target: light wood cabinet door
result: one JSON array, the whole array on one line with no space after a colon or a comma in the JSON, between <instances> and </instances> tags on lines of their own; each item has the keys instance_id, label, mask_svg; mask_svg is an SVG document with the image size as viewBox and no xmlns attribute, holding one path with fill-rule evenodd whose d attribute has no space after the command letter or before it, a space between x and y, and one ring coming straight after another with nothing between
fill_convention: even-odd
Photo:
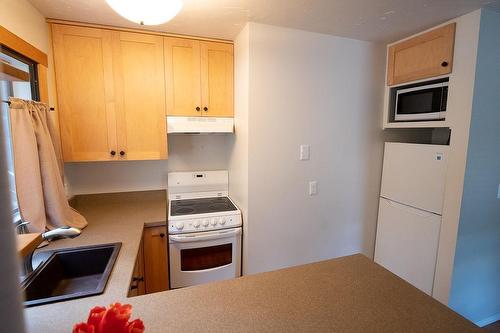
<instances>
[{"instance_id":1,"label":"light wood cabinet door","mask_svg":"<svg viewBox=\"0 0 500 333\"><path fill-rule=\"evenodd\" d=\"M154 160L167 158L167 147L165 97L163 44L163 37L152 35L113 31L112 36L114 78L117 107L117 132L119 159L134 160Z\"/></svg>"},{"instance_id":2,"label":"light wood cabinet door","mask_svg":"<svg viewBox=\"0 0 500 333\"><path fill-rule=\"evenodd\" d=\"M133 273L131 280L128 296L129 297L137 296L145 294L145 283L144 260L143 241L141 241L137 255Z\"/></svg>"},{"instance_id":3,"label":"light wood cabinet door","mask_svg":"<svg viewBox=\"0 0 500 333\"><path fill-rule=\"evenodd\" d=\"M455 32L455 22L393 45L388 50L388 60L387 81L388 85L392 85L451 73L452 69Z\"/></svg>"},{"instance_id":4,"label":"light wood cabinet door","mask_svg":"<svg viewBox=\"0 0 500 333\"><path fill-rule=\"evenodd\" d=\"M105 30L61 25L52 25L53 41L59 117L64 161L96 161L117 159L117 155L113 156L109 152L117 150L115 109L113 79L111 40L111 32Z\"/></svg>"},{"instance_id":5,"label":"light wood cabinet door","mask_svg":"<svg viewBox=\"0 0 500 333\"><path fill-rule=\"evenodd\" d=\"M233 45L231 44L212 42L200 42L201 58L201 76L202 98L202 108L203 116L216 117L233 117Z\"/></svg>"},{"instance_id":6,"label":"light wood cabinet door","mask_svg":"<svg viewBox=\"0 0 500 333\"><path fill-rule=\"evenodd\" d=\"M170 116L201 116L201 96L200 73L200 41L177 38L164 38L165 66L166 80L167 114Z\"/></svg>"},{"instance_id":7,"label":"light wood cabinet door","mask_svg":"<svg viewBox=\"0 0 500 333\"><path fill-rule=\"evenodd\" d=\"M150 293L168 290L169 286L168 267L168 255L167 250L168 248L167 233L165 225L160 227L146 227L144 230L144 237L143 239L144 245L145 283L146 293Z\"/></svg>"}]
</instances>

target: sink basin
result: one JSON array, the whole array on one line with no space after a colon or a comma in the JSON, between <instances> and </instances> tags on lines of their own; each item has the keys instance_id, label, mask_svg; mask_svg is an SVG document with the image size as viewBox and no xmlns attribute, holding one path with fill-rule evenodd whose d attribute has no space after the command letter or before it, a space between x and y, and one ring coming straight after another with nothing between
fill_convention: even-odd
<instances>
[{"instance_id":1,"label":"sink basin","mask_svg":"<svg viewBox=\"0 0 500 333\"><path fill-rule=\"evenodd\" d=\"M104 290L121 246L121 243L108 244L67 249L55 250L46 261L36 268L26 279L22 284L25 295L25 300L24 304L26 307L68 300L78 298L101 294Z\"/></svg>"}]
</instances>

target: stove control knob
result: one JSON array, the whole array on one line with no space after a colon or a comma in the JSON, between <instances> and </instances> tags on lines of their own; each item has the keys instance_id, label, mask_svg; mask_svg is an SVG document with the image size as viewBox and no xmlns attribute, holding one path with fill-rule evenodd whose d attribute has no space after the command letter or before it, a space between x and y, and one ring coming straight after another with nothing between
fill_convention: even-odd
<instances>
[{"instance_id":1,"label":"stove control knob","mask_svg":"<svg viewBox=\"0 0 500 333\"><path fill-rule=\"evenodd\" d=\"M178 230L182 230L184 227L184 223L182 222L177 222L175 225L175 226Z\"/></svg>"},{"instance_id":2,"label":"stove control knob","mask_svg":"<svg viewBox=\"0 0 500 333\"><path fill-rule=\"evenodd\" d=\"M211 222L212 226L216 226L218 222L217 220L219 219L213 219Z\"/></svg>"},{"instance_id":3,"label":"stove control knob","mask_svg":"<svg viewBox=\"0 0 500 333\"><path fill-rule=\"evenodd\" d=\"M196 228L199 228L200 226L200 221L197 220L193 222L193 226Z\"/></svg>"},{"instance_id":4,"label":"stove control knob","mask_svg":"<svg viewBox=\"0 0 500 333\"><path fill-rule=\"evenodd\" d=\"M225 225L227 221L226 218L222 218L220 222L221 225Z\"/></svg>"},{"instance_id":5,"label":"stove control knob","mask_svg":"<svg viewBox=\"0 0 500 333\"><path fill-rule=\"evenodd\" d=\"M206 218L203 222L203 226L206 227L209 225L209 220L207 219Z\"/></svg>"}]
</instances>

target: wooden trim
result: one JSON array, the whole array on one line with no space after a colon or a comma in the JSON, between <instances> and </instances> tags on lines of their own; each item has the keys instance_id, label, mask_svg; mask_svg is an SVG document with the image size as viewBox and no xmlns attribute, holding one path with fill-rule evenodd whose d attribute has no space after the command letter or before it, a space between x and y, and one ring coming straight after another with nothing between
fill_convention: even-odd
<instances>
[{"instance_id":1,"label":"wooden trim","mask_svg":"<svg viewBox=\"0 0 500 333\"><path fill-rule=\"evenodd\" d=\"M41 234L39 233L31 233L27 234L21 234L17 235L17 250L18 254L22 257L24 257L28 255L34 251L43 240Z\"/></svg>"},{"instance_id":2,"label":"wooden trim","mask_svg":"<svg viewBox=\"0 0 500 333\"><path fill-rule=\"evenodd\" d=\"M47 67L48 65L48 58L46 54L16 35L11 32L0 25L0 44L13 50L34 61L37 63Z\"/></svg>"},{"instance_id":3,"label":"wooden trim","mask_svg":"<svg viewBox=\"0 0 500 333\"><path fill-rule=\"evenodd\" d=\"M30 80L30 73L26 72L0 60L0 80L14 81L29 82Z\"/></svg>"},{"instance_id":4,"label":"wooden trim","mask_svg":"<svg viewBox=\"0 0 500 333\"><path fill-rule=\"evenodd\" d=\"M395 56L395 48L391 46L388 50L387 69L387 85L389 85L390 86L394 84L394 76Z\"/></svg>"},{"instance_id":5,"label":"wooden trim","mask_svg":"<svg viewBox=\"0 0 500 333\"><path fill-rule=\"evenodd\" d=\"M201 37L171 33L164 32L158 31L153 31L142 29L129 28L112 26L106 25L81 22L63 20L48 18L47 17L46 22L53 24L69 25L73 26L77 26L102 29L137 33L154 35L168 37L174 37L195 40L217 42L222 43L233 44L233 41L229 40L222 39Z\"/></svg>"},{"instance_id":6,"label":"wooden trim","mask_svg":"<svg viewBox=\"0 0 500 333\"><path fill-rule=\"evenodd\" d=\"M44 103L49 103L48 79L48 69L47 67L40 64L37 67L38 83L39 89L39 93L40 101Z\"/></svg>"}]
</instances>

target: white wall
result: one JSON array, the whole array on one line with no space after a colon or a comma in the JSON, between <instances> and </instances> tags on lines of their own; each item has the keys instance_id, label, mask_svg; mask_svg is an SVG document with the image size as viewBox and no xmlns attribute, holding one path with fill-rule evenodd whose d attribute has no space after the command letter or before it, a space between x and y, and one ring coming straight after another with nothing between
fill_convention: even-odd
<instances>
[{"instance_id":1,"label":"white wall","mask_svg":"<svg viewBox=\"0 0 500 333\"><path fill-rule=\"evenodd\" d=\"M235 68L234 72L235 80L235 134L228 141L228 149L230 153L229 162L229 190L231 197L236 203L242 212L243 218L243 231L246 236L248 232L248 163L249 159L248 150L248 136L249 82L249 25L247 24L237 37L234 43L234 50ZM243 263L248 262L248 242L243 241Z\"/></svg>"},{"instance_id":2,"label":"white wall","mask_svg":"<svg viewBox=\"0 0 500 333\"><path fill-rule=\"evenodd\" d=\"M498 127L500 123L500 96L497 91L500 84L500 13L484 9L481 12L479 42L474 87L474 92L464 185L453 273L452 286L449 299L449 306L460 314L479 325L485 325L500 319L500 201L498 195L500 180L500 154L498 154L498 145L500 138Z\"/></svg>"},{"instance_id":3,"label":"white wall","mask_svg":"<svg viewBox=\"0 0 500 333\"><path fill-rule=\"evenodd\" d=\"M47 54L49 48L48 39L48 29L43 16L26 0L0 0L0 23L2 26Z\"/></svg>"},{"instance_id":4,"label":"white wall","mask_svg":"<svg viewBox=\"0 0 500 333\"><path fill-rule=\"evenodd\" d=\"M227 142L230 136L225 134L217 135L168 135L169 159L164 161L89 162L81 163L65 163L65 174L67 190L70 195L97 193L105 193L165 189L167 185L167 172L172 171L216 170L228 168L228 158Z\"/></svg>"},{"instance_id":5,"label":"white wall","mask_svg":"<svg viewBox=\"0 0 500 333\"><path fill-rule=\"evenodd\" d=\"M451 131L450 149L446 179L446 184L441 227L433 291L433 297L447 305L452 276L456 243L464 181L472 106L477 50L480 22L480 10L478 10L453 20L458 24L456 26L453 71L450 77L448 103L449 114L447 118Z\"/></svg>"},{"instance_id":6,"label":"white wall","mask_svg":"<svg viewBox=\"0 0 500 333\"><path fill-rule=\"evenodd\" d=\"M248 39L248 54L235 55L236 69L240 66L239 62L249 58L248 123L248 217L245 235L246 252L243 264L245 273L253 273L360 252L373 256L383 146L382 132L379 128L382 106L385 49L370 43L326 35L251 23L239 38L243 42ZM311 161L298 161L299 144L309 144L311 148ZM319 181L319 195L308 196L308 183L311 179ZM236 119L240 117L241 101L237 101ZM246 98L237 92L236 98ZM237 139L244 133L236 132ZM238 156L237 147L232 154ZM240 155L246 146L241 145Z\"/></svg>"}]
</instances>

